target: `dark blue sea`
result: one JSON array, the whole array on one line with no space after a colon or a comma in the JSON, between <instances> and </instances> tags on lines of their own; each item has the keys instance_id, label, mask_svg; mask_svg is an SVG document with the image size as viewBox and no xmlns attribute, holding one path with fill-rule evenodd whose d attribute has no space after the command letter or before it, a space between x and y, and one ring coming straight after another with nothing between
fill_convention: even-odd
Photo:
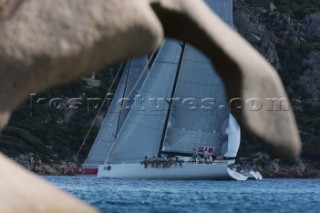
<instances>
[{"instance_id":1,"label":"dark blue sea","mask_svg":"<svg viewBox=\"0 0 320 213\"><path fill-rule=\"evenodd\" d=\"M90 204L103 212L113 213L122 212L139 213L150 212L154 213L173 212L193 213L210 212L218 213L223 212L229 213L234 212L240 213L255 212L272 213L270 212L283 213L320 213L320 180L298 179L267 179L260 181L246 181L242 182L234 181L190 181L146 180L130 180L108 179L101 179L90 177L43 177L58 187L68 192Z\"/></svg>"}]
</instances>

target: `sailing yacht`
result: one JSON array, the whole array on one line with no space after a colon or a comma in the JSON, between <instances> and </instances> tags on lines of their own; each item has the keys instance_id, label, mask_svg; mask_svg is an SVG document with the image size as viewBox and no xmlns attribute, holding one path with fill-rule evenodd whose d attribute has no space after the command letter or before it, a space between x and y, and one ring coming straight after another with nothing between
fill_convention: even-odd
<instances>
[{"instance_id":1,"label":"sailing yacht","mask_svg":"<svg viewBox=\"0 0 320 213\"><path fill-rule=\"evenodd\" d=\"M229 165L233 165L240 145L240 127L230 111L226 97L224 86L208 58L196 49L189 45L175 40L165 39L152 61L147 62L147 57L131 60L122 76L116 92L94 144L82 168L82 174L95 174L99 177L117 178L188 179L232 179L236 175L230 175ZM227 23L232 26L232 0L206 0L207 4ZM135 83L139 77L140 82ZM149 72L144 72L146 68Z\"/></svg>"},{"instance_id":2,"label":"sailing yacht","mask_svg":"<svg viewBox=\"0 0 320 213\"><path fill-rule=\"evenodd\" d=\"M223 85L219 77L213 71L210 62L199 52L189 45L172 40L165 40L161 47L146 79L140 90L139 95L144 101L137 99L128 114L116 138L110 148L105 163L98 166L98 177L121 178L145 178L168 179L231 179L227 169L228 165L233 164L240 144L240 128L228 109ZM201 162L192 162L191 157L193 150L202 147L212 147L212 156L224 156L209 163ZM146 157L160 158L164 156L175 156L175 161L170 162L170 166L158 166L142 163ZM197 109L190 108L189 100L199 103ZM209 99L213 103L206 103Z\"/></svg>"},{"instance_id":3,"label":"sailing yacht","mask_svg":"<svg viewBox=\"0 0 320 213\"><path fill-rule=\"evenodd\" d=\"M208 58L190 45L174 40L166 39L161 46L144 82L118 133L116 138L109 144L107 156L103 164L98 166L98 177L121 178L191 179L231 179L228 170L228 166L234 163L240 143L240 128L236 121L230 113L223 84ZM228 24L232 26L232 0L206 0L207 4ZM192 154L204 147L211 149L212 161L197 160L193 161ZM157 161L167 163L158 165ZM204 154L197 152L198 155ZM168 159L163 160L164 156ZM174 160L170 159L174 156Z\"/></svg>"}]
</instances>

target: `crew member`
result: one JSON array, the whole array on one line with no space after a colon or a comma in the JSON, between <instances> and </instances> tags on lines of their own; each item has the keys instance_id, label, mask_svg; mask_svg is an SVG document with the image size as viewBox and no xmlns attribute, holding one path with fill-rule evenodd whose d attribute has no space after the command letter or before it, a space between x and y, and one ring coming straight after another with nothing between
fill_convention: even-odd
<instances>
[{"instance_id":1,"label":"crew member","mask_svg":"<svg viewBox=\"0 0 320 213\"><path fill-rule=\"evenodd\" d=\"M196 149L193 149L192 156L194 164L195 162L196 164L197 158L197 154Z\"/></svg>"}]
</instances>

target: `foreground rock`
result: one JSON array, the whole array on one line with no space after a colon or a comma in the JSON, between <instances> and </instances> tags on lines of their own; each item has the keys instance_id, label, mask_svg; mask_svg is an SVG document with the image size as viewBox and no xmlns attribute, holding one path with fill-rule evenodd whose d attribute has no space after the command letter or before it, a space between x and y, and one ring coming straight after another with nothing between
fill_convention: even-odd
<instances>
[{"instance_id":1,"label":"foreground rock","mask_svg":"<svg viewBox=\"0 0 320 213\"><path fill-rule=\"evenodd\" d=\"M1 173L0 178L0 187L1 191L0 200L0 212L3 213L67 213L73 212L82 213L97 213L97 211L83 202L69 195L65 192L52 186L42 179L28 172L15 163L0 154L0 169Z\"/></svg>"}]
</instances>

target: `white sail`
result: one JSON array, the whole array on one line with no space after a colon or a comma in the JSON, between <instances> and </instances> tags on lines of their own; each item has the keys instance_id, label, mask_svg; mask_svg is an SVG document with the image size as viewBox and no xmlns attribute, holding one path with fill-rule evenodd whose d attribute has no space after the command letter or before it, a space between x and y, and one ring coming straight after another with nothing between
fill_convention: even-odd
<instances>
[{"instance_id":1,"label":"white sail","mask_svg":"<svg viewBox=\"0 0 320 213\"><path fill-rule=\"evenodd\" d=\"M165 120L168 109L168 104L165 99L171 96L173 84L175 79L182 48L178 42L170 40L165 40L159 51L157 56L145 81L141 88L140 93L141 97L136 100L133 107L130 111L128 116L121 129L107 160L108 163L128 163L139 162L146 156L155 156L159 153L160 141L165 123ZM155 106L159 103L159 107Z\"/></svg>"},{"instance_id":2,"label":"white sail","mask_svg":"<svg viewBox=\"0 0 320 213\"><path fill-rule=\"evenodd\" d=\"M232 158L236 157L238 151L240 146L241 135L240 131L240 127L238 123L234 117L230 113L229 122L229 126L226 131L226 132L228 135L228 142L225 144L227 152L224 155L225 157Z\"/></svg>"},{"instance_id":3,"label":"white sail","mask_svg":"<svg viewBox=\"0 0 320 213\"><path fill-rule=\"evenodd\" d=\"M139 90L141 86L142 82L144 82L145 76L141 76L142 73L147 63L147 57L140 57L142 58L133 59L128 62L119 82L117 89L113 98L109 106L108 111L104 119L94 143L90 151L84 164L84 167L89 166L96 166L105 162L108 153L111 147L117 136L118 131L122 126L125 119L127 115L128 110L123 110L123 107L119 101L123 98L132 93L134 94L133 89ZM140 78L140 83L139 81L136 85L136 81Z\"/></svg>"}]
</instances>

